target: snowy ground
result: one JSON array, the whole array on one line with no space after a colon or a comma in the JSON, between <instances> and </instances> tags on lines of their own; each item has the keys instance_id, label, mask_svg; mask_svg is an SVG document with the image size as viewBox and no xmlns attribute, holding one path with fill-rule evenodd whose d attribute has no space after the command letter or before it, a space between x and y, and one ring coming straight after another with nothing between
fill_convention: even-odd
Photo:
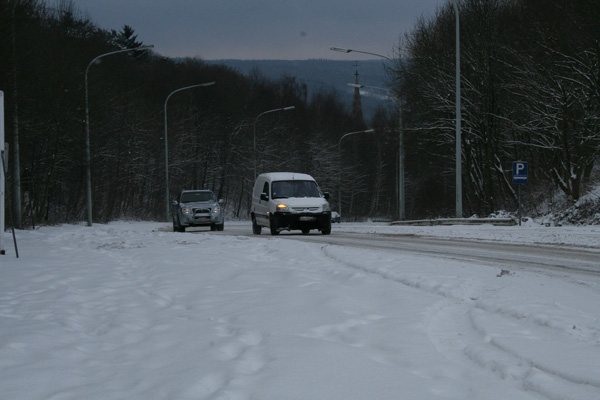
<instances>
[{"instance_id":1,"label":"snowy ground","mask_svg":"<svg viewBox=\"0 0 600 400\"><path fill-rule=\"evenodd\" d=\"M229 399L233 400L330 399L562 399L600 399L600 275L517 270L503 273L496 267L447 259L310 243L264 235L260 237L227 235L228 228L242 223L226 223L224 234L207 232L172 233L166 223L118 222L105 225L68 225L17 232L21 258L16 259L11 245L0 259L0 399L129 399ZM600 227L391 227L381 224L335 224L332 235L339 231L372 232L576 246L600 251Z\"/></svg>"},{"instance_id":2,"label":"snowy ground","mask_svg":"<svg viewBox=\"0 0 600 400\"><path fill-rule=\"evenodd\" d=\"M581 247L600 252L600 225L578 226L548 227L530 221L520 226L464 225L436 226L396 226L383 223L345 223L338 225L334 225L334 231L353 232L360 233L369 232L382 234L405 235L413 235L429 237L501 242L532 245Z\"/></svg>"}]
</instances>

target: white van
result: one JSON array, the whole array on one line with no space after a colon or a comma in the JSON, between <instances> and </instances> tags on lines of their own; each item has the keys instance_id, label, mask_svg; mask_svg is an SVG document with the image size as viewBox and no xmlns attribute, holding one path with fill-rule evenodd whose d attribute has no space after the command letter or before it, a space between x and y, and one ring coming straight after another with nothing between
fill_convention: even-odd
<instances>
[{"instance_id":1,"label":"white van","mask_svg":"<svg viewBox=\"0 0 600 400\"><path fill-rule=\"evenodd\" d=\"M303 234L308 234L311 229L316 229L327 235L331 233L331 211L328 201L329 193L322 193L313 177L307 174L284 172L274 172L259 175L254 185L251 210L252 225L254 234L260 234L262 227L269 228L272 235L277 235L283 230L301 230Z\"/></svg>"}]
</instances>

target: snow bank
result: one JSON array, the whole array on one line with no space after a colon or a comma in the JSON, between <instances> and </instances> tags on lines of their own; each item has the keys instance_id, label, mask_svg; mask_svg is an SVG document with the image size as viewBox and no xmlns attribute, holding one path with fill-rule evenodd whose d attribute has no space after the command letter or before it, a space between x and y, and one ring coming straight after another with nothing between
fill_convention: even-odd
<instances>
[{"instance_id":1,"label":"snow bank","mask_svg":"<svg viewBox=\"0 0 600 400\"><path fill-rule=\"evenodd\" d=\"M117 222L105 225L68 225L18 232L21 259L8 254L0 259L0 397L4 399L145 399L399 399L561 399L594 400L600 398L600 278L523 272L502 273L496 268L470 262L302 242L288 238L256 237L227 234L205 232L173 233L165 223ZM578 229L471 227L393 227L377 224L335 224L334 233L343 230L516 241L520 240L587 247L599 233L592 227Z\"/></svg>"}]
</instances>

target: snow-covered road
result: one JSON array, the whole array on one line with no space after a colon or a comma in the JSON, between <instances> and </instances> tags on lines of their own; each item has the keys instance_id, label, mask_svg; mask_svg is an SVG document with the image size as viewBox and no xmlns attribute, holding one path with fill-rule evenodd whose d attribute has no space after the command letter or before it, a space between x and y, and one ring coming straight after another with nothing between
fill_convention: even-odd
<instances>
[{"instance_id":1,"label":"snow-covered road","mask_svg":"<svg viewBox=\"0 0 600 400\"><path fill-rule=\"evenodd\" d=\"M521 228L513 227L475 226L465 227L461 230L449 230L444 227L430 227L423 229L419 227L394 227L390 230L385 230L389 225L379 224L337 224L332 235L324 236L315 230L309 235L303 235L298 231L284 232L277 237L281 238L375 250L387 250L405 253L479 262L484 262L486 265L529 270L536 268L559 271L576 271L600 274L600 232L596 234L596 246L589 227L572 230L551 237L555 241L558 236L564 236L563 243L548 242L545 236L538 234L529 235L526 241L519 235ZM247 223L233 223L223 235L241 235L255 237ZM478 231L480 235L473 237L472 233ZM505 235L498 235L503 231Z\"/></svg>"},{"instance_id":2,"label":"snow-covered road","mask_svg":"<svg viewBox=\"0 0 600 400\"><path fill-rule=\"evenodd\" d=\"M450 257L421 255L403 251L334 245L319 242L320 235L310 235L311 243L291 237L256 237L205 232L169 233L169 223L118 222L105 225L68 225L18 232L21 259L8 253L0 259L0 398L5 399L411 399L600 399L600 277L596 274L504 267ZM583 228L577 232L555 230L547 240L548 231L531 228L526 237L533 242L597 250L598 230ZM475 233L457 233L467 228L454 229L453 239L474 235L480 240L499 241L499 229L470 227ZM373 224L342 225L337 231L389 234L387 226ZM225 229L231 231L244 223L227 223ZM424 234L416 228L412 234L433 237L435 233ZM518 237L521 231L516 230L505 237Z\"/></svg>"}]
</instances>

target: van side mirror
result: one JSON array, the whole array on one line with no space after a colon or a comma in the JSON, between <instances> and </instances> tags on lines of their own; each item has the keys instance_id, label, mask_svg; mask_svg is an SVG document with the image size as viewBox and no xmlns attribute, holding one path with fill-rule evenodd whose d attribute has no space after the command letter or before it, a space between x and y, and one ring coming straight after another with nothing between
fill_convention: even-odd
<instances>
[{"instance_id":1,"label":"van side mirror","mask_svg":"<svg viewBox=\"0 0 600 400\"><path fill-rule=\"evenodd\" d=\"M323 196L326 200L329 200L330 196L329 192L325 192L324 191Z\"/></svg>"},{"instance_id":2,"label":"van side mirror","mask_svg":"<svg viewBox=\"0 0 600 400\"><path fill-rule=\"evenodd\" d=\"M265 201L269 201L269 197L268 196L266 193L261 193L260 198L261 200Z\"/></svg>"}]
</instances>

